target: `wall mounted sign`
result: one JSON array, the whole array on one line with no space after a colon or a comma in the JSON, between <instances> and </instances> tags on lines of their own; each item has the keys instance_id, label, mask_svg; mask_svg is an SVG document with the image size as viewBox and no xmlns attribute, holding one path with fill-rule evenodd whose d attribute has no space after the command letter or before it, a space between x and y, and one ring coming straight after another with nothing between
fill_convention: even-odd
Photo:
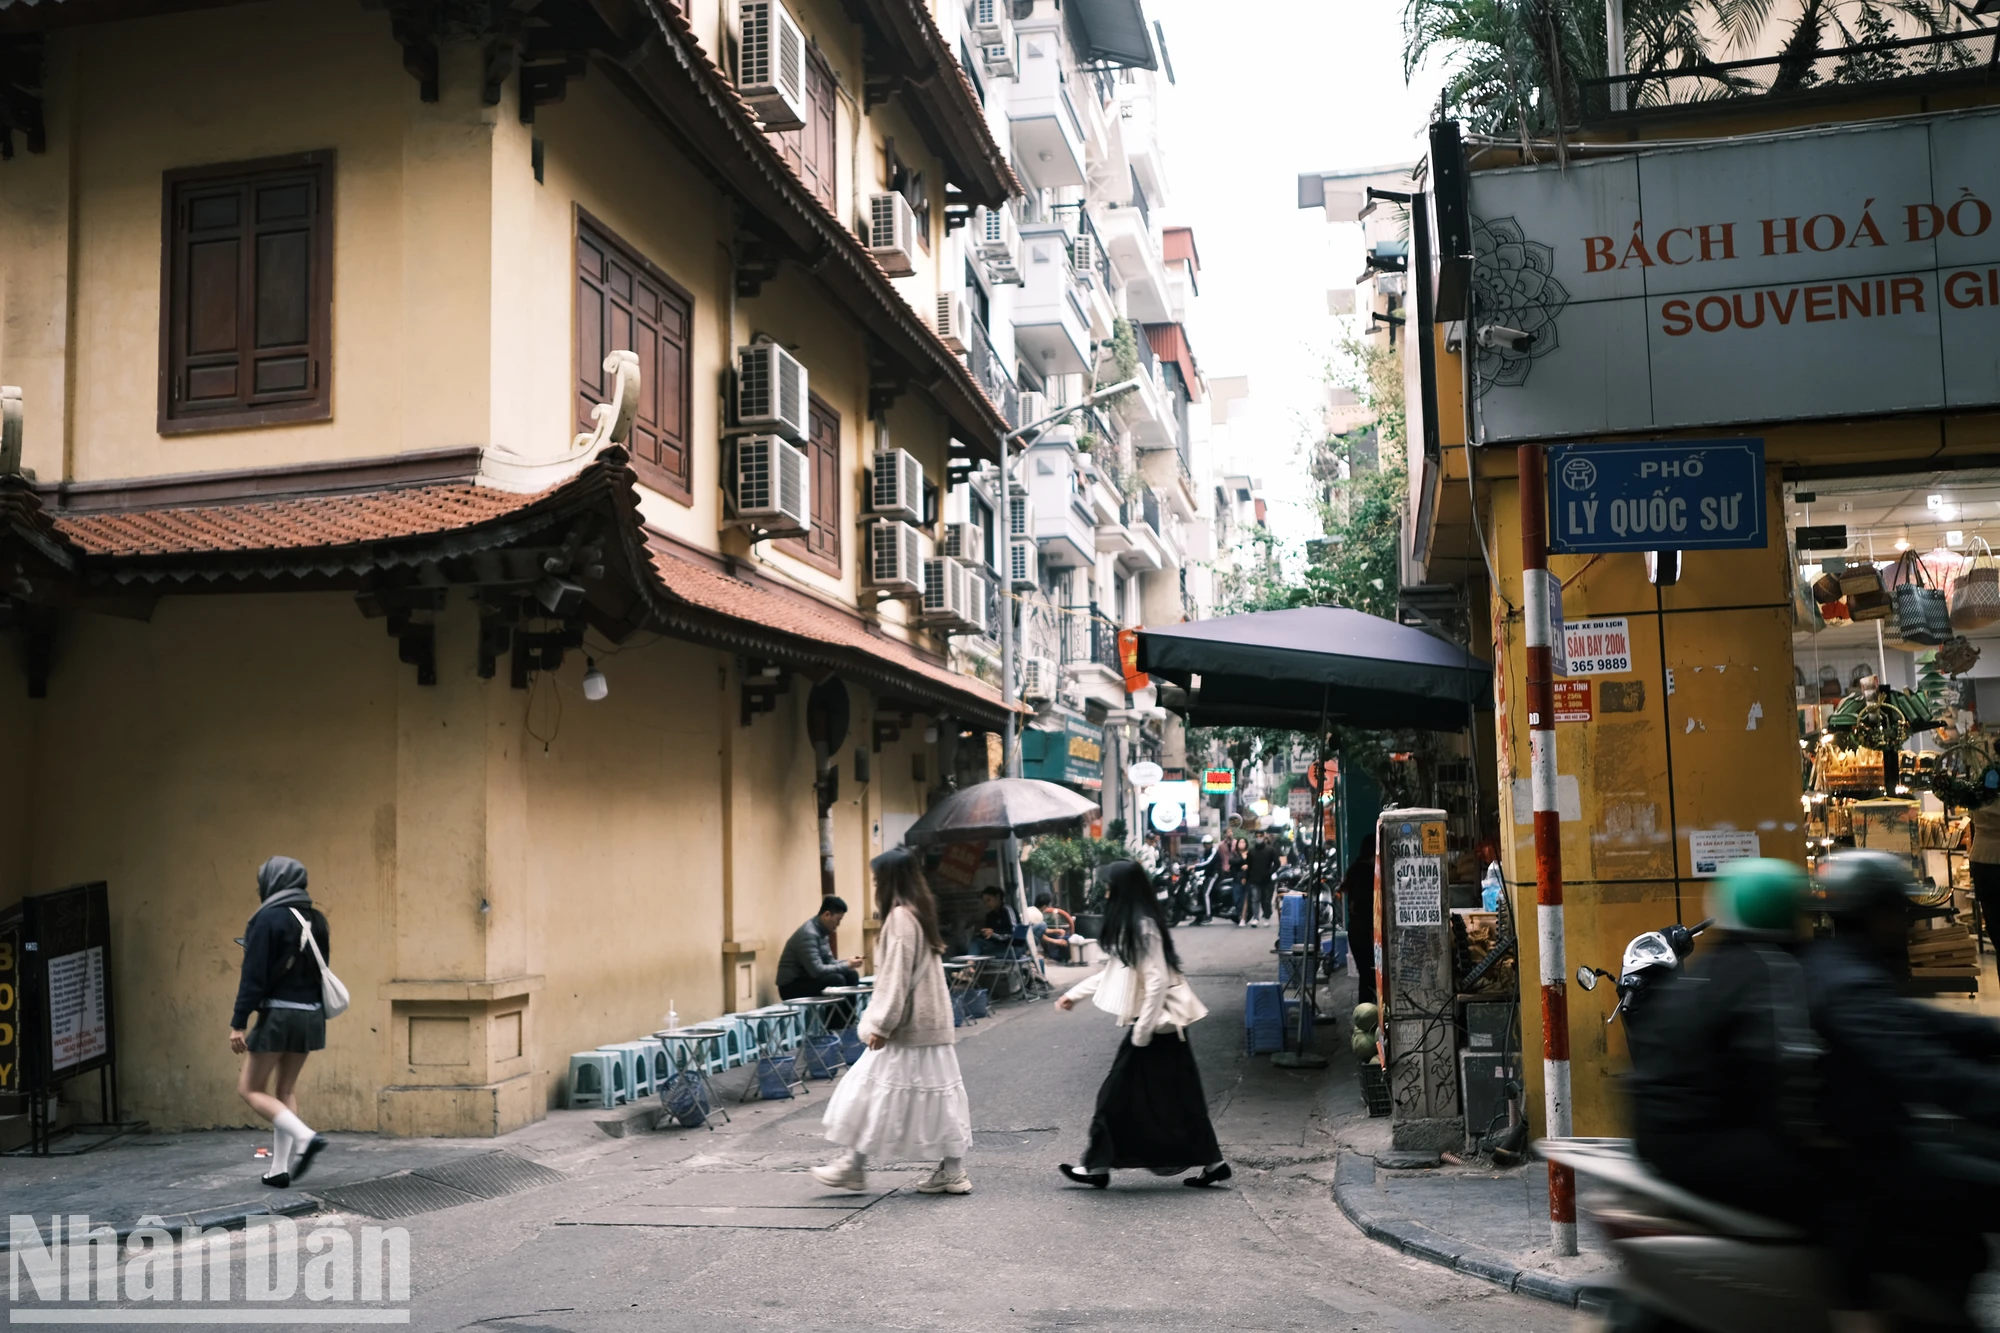
<instances>
[{"instance_id":1,"label":"wall mounted sign","mask_svg":"<svg viewBox=\"0 0 2000 1333\"><path fill-rule=\"evenodd\" d=\"M1620 617L1573 622L1565 627L1571 676L1581 676L1629 673L1633 670L1628 618Z\"/></svg>"},{"instance_id":2,"label":"wall mounted sign","mask_svg":"<svg viewBox=\"0 0 2000 1333\"><path fill-rule=\"evenodd\" d=\"M2000 116L1985 110L1691 144L1612 157L1472 173L1475 430L1482 443L1525 442L1621 432L1964 408L2000 402Z\"/></svg>"},{"instance_id":3,"label":"wall mounted sign","mask_svg":"<svg viewBox=\"0 0 2000 1333\"><path fill-rule=\"evenodd\" d=\"M1233 771L1226 769L1205 769L1203 777L1203 792L1211 794L1234 792L1235 787Z\"/></svg>"},{"instance_id":4,"label":"wall mounted sign","mask_svg":"<svg viewBox=\"0 0 2000 1333\"><path fill-rule=\"evenodd\" d=\"M1577 722L1589 722L1592 718L1591 688L1589 680L1558 680L1553 682L1554 694L1554 719L1556 723Z\"/></svg>"},{"instance_id":5,"label":"wall mounted sign","mask_svg":"<svg viewBox=\"0 0 2000 1333\"><path fill-rule=\"evenodd\" d=\"M1551 551L1559 553L1718 549L1761 549L1767 542L1763 440L1759 438L1674 444L1576 444L1553 446L1546 452Z\"/></svg>"}]
</instances>

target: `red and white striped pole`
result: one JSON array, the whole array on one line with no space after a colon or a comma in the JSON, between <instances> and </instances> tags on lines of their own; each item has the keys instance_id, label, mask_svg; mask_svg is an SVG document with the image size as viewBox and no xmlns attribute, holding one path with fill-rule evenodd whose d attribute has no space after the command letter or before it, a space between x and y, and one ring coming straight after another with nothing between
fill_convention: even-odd
<instances>
[{"instance_id":1,"label":"red and white striped pole","mask_svg":"<svg viewBox=\"0 0 2000 1333\"><path fill-rule=\"evenodd\" d=\"M1519 496L1522 539L1526 657L1526 707L1528 712L1533 821L1537 882L1537 928L1541 986L1546 1136L1567 1137L1573 1133L1567 1007L1567 971L1563 924L1563 893L1555 734L1551 597L1559 597L1548 577L1544 502L1546 458L1538 445L1523 445L1518 451ZM1549 1163L1549 1205L1552 1241L1557 1255L1577 1254L1574 1178L1570 1168Z\"/></svg>"}]
</instances>

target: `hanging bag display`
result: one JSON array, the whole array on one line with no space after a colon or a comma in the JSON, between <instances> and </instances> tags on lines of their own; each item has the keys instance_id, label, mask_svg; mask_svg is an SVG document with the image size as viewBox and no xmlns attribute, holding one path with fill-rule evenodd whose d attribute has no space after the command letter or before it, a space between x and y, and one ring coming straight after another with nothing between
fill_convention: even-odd
<instances>
[{"instance_id":1,"label":"hanging bag display","mask_svg":"<svg viewBox=\"0 0 2000 1333\"><path fill-rule=\"evenodd\" d=\"M1895 568L1893 599L1894 618L1899 638L1907 644L1938 645L1952 637L1951 622L1943 591L1932 584L1926 567L1914 551L1906 551L1899 559Z\"/></svg>"},{"instance_id":2,"label":"hanging bag display","mask_svg":"<svg viewBox=\"0 0 2000 1333\"><path fill-rule=\"evenodd\" d=\"M1950 602L1950 620L1953 627L1960 630L1976 629L2000 622L2000 563L1985 540L1975 536L1976 552L1957 578Z\"/></svg>"},{"instance_id":3,"label":"hanging bag display","mask_svg":"<svg viewBox=\"0 0 2000 1333\"><path fill-rule=\"evenodd\" d=\"M1892 609L1890 595L1884 586L1881 574L1872 561L1862 560L1845 567L1838 576L1851 621L1859 622L1888 619Z\"/></svg>"}]
</instances>

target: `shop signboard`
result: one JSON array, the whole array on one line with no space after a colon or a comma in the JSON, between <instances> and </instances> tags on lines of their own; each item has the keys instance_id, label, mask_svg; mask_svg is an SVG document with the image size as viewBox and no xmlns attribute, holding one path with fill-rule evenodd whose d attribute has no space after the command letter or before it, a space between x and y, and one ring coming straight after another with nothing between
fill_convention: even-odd
<instances>
[{"instance_id":1,"label":"shop signboard","mask_svg":"<svg viewBox=\"0 0 2000 1333\"><path fill-rule=\"evenodd\" d=\"M1592 718L1590 684L1589 680L1558 680L1553 683L1554 691L1554 719L1556 723L1589 722Z\"/></svg>"},{"instance_id":2,"label":"shop signboard","mask_svg":"<svg viewBox=\"0 0 2000 1333\"><path fill-rule=\"evenodd\" d=\"M21 1017L21 941L19 912L0 914L0 1093L16 1093L22 1090L20 1021Z\"/></svg>"},{"instance_id":3,"label":"shop signboard","mask_svg":"<svg viewBox=\"0 0 2000 1333\"><path fill-rule=\"evenodd\" d=\"M1288 811L1294 821L1303 825L1310 820L1314 798L1310 788L1295 785L1288 792Z\"/></svg>"},{"instance_id":4,"label":"shop signboard","mask_svg":"<svg viewBox=\"0 0 2000 1333\"><path fill-rule=\"evenodd\" d=\"M1766 545L1764 440L1752 438L1668 444L1576 444L1553 446L1546 452L1551 551L1559 554L1654 550L1760 549Z\"/></svg>"},{"instance_id":5,"label":"shop signboard","mask_svg":"<svg viewBox=\"0 0 2000 1333\"><path fill-rule=\"evenodd\" d=\"M1023 774L1027 776L1091 790L1102 789L1102 742L1099 730L1081 719L1065 718L1062 730L1031 729L1023 734Z\"/></svg>"},{"instance_id":6,"label":"shop signboard","mask_svg":"<svg viewBox=\"0 0 2000 1333\"><path fill-rule=\"evenodd\" d=\"M1481 443L1543 442L1604 434L1969 408L2000 402L2000 116L1991 109L1653 148L1621 155L1472 173L1471 184L1475 307L1467 343L1475 352L1473 422Z\"/></svg>"},{"instance_id":7,"label":"shop signboard","mask_svg":"<svg viewBox=\"0 0 2000 1333\"><path fill-rule=\"evenodd\" d=\"M1186 811L1180 803L1173 801L1157 801L1150 807L1149 822L1154 829L1162 833L1172 833L1178 831L1185 821Z\"/></svg>"},{"instance_id":8,"label":"shop signboard","mask_svg":"<svg viewBox=\"0 0 2000 1333\"><path fill-rule=\"evenodd\" d=\"M1203 780L1203 792L1210 794L1224 794L1233 792L1235 787L1233 771L1229 769L1211 768L1204 771Z\"/></svg>"}]
</instances>

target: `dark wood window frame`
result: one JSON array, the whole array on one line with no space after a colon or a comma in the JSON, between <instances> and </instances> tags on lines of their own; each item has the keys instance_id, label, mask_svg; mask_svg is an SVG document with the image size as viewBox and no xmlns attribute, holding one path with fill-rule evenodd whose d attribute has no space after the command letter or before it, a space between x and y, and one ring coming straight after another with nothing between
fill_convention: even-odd
<instances>
[{"instance_id":1,"label":"dark wood window frame","mask_svg":"<svg viewBox=\"0 0 2000 1333\"><path fill-rule=\"evenodd\" d=\"M602 358L610 348L599 346L603 333L586 342L582 268L585 239L610 253L680 306L685 332L680 342L678 383L669 401L656 404L677 418L683 470L678 473L651 457L643 441L647 422L635 419L633 438L628 446L635 472L644 484L684 506L693 504L694 439L692 407L693 348L696 306L694 295L587 210L577 206L573 236L572 281L573 321L572 340L573 354L572 394L579 432L591 429L587 408L595 402L588 389L589 376L601 376ZM645 403L660 391L657 363L648 366L644 350L633 348L641 357L642 417ZM656 420L650 424L665 434L671 424Z\"/></svg>"},{"instance_id":2,"label":"dark wood window frame","mask_svg":"<svg viewBox=\"0 0 2000 1333\"><path fill-rule=\"evenodd\" d=\"M163 435L206 433L331 419L334 194L335 152L321 151L171 170L163 174L157 430ZM312 183L304 308L300 314L305 338L283 344L306 362L307 383L298 389L268 391L259 402L255 393L238 393L239 405L203 409L189 406L187 331L193 312L190 295L191 272L183 241L191 245L193 228L182 228L179 203L188 194L234 182L250 189L258 178L307 177ZM237 376L254 376L258 320L271 312L261 303L256 281L261 272L257 220L240 214L235 229L241 248L234 267L238 286L232 306Z\"/></svg>"},{"instance_id":3,"label":"dark wood window frame","mask_svg":"<svg viewBox=\"0 0 2000 1333\"><path fill-rule=\"evenodd\" d=\"M807 43L807 125L799 130L777 133L769 136L807 188L831 211L838 213L838 79L816 43Z\"/></svg>"},{"instance_id":4,"label":"dark wood window frame","mask_svg":"<svg viewBox=\"0 0 2000 1333\"><path fill-rule=\"evenodd\" d=\"M822 451L817 428L811 433L816 437L805 445L811 482L812 534L807 537L783 539L777 545L781 551L834 576L842 575L842 496L845 473L841 463L841 419L839 413L815 393L809 393L809 418L816 426L820 420L831 421L831 459L822 467ZM830 495L823 483L830 475L834 483Z\"/></svg>"}]
</instances>

